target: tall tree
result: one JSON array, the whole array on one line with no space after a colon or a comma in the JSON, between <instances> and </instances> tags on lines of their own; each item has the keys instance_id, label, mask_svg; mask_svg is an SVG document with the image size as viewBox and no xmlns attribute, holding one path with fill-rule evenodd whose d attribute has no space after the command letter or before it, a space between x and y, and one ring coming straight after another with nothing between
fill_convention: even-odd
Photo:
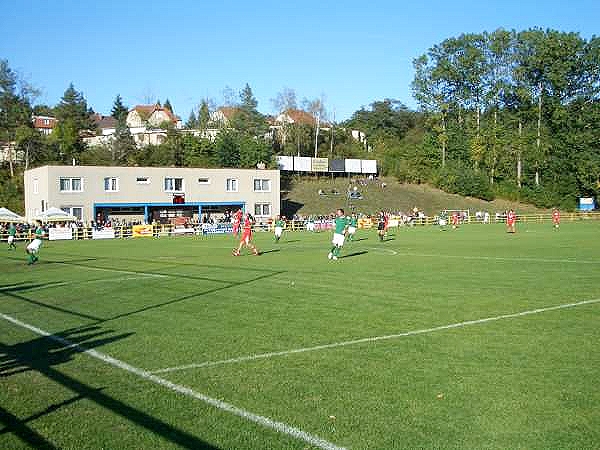
<instances>
[{"instance_id":1,"label":"tall tree","mask_svg":"<svg viewBox=\"0 0 600 450\"><path fill-rule=\"evenodd\" d=\"M8 161L9 165L10 177L14 176L14 162L15 154L11 143L15 141L17 132L20 127L31 127L31 104L34 98L38 95L38 91L25 81L13 70L10 67L7 60L0 60L0 140L4 141L9 143Z\"/></svg>"},{"instance_id":2,"label":"tall tree","mask_svg":"<svg viewBox=\"0 0 600 450\"><path fill-rule=\"evenodd\" d=\"M168 98L167 98L163 106L164 108L169 110L169 111L173 113L173 108Z\"/></svg>"},{"instance_id":3,"label":"tall tree","mask_svg":"<svg viewBox=\"0 0 600 450\"><path fill-rule=\"evenodd\" d=\"M282 91L278 93L274 99L271 99L271 102L276 113L281 113L287 110L294 109L298 108L296 92L290 88L284 87Z\"/></svg>"},{"instance_id":4,"label":"tall tree","mask_svg":"<svg viewBox=\"0 0 600 450\"><path fill-rule=\"evenodd\" d=\"M122 117L126 117L128 113L128 108L123 104L121 96L118 94L115 99L113 103L113 106L111 112L111 116L119 121Z\"/></svg>"}]
</instances>

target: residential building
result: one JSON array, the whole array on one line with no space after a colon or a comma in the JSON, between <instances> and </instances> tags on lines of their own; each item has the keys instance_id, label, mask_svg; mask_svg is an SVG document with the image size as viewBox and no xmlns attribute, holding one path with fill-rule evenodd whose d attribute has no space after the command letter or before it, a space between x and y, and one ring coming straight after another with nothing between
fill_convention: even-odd
<instances>
[{"instance_id":1,"label":"residential building","mask_svg":"<svg viewBox=\"0 0 600 450\"><path fill-rule=\"evenodd\" d=\"M240 207L254 215L259 222L265 222L271 217L280 213L280 174L278 170L218 169L161 167L62 166L44 166L25 171L24 179L26 217L31 219L50 207L58 207L86 222L92 221L165 222L175 217L187 217L193 220L201 220L207 213L218 218L226 212Z\"/></svg>"},{"instance_id":2,"label":"residential building","mask_svg":"<svg viewBox=\"0 0 600 450\"><path fill-rule=\"evenodd\" d=\"M167 108L161 106L157 105L138 105L131 109L128 114L126 119L127 125L131 128L137 128L141 127L150 128L154 128L159 127L165 123L171 123L178 129L182 128L182 120Z\"/></svg>"},{"instance_id":3,"label":"residential building","mask_svg":"<svg viewBox=\"0 0 600 450\"><path fill-rule=\"evenodd\" d=\"M49 135L57 125L58 121L55 117L37 115L33 115L32 118L33 127L40 132L45 135Z\"/></svg>"},{"instance_id":4,"label":"residential building","mask_svg":"<svg viewBox=\"0 0 600 450\"><path fill-rule=\"evenodd\" d=\"M218 109L210 113L210 119L211 127L222 128L227 128L232 126L232 122L235 116L235 115L239 113L240 109L239 107L219 107Z\"/></svg>"}]
</instances>

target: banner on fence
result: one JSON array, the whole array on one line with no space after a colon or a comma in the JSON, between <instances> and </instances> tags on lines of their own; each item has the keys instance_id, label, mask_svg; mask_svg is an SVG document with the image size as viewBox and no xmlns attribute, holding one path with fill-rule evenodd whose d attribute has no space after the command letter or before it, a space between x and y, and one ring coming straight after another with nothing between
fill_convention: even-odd
<instances>
[{"instance_id":1,"label":"banner on fence","mask_svg":"<svg viewBox=\"0 0 600 450\"><path fill-rule=\"evenodd\" d=\"M297 171L306 172L310 172L311 170L311 158L309 157L293 157L294 159L294 170Z\"/></svg>"},{"instance_id":2,"label":"banner on fence","mask_svg":"<svg viewBox=\"0 0 600 450\"><path fill-rule=\"evenodd\" d=\"M361 165L361 160L359 159L345 159L345 172L348 173L360 173L362 172Z\"/></svg>"},{"instance_id":3,"label":"banner on fence","mask_svg":"<svg viewBox=\"0 0 600 450\"><path fill-rule=\"evenodd\" d=\"M287 156L279 155L281 156L277 156L277 165L279 170L288 171L293 171L293 157L291 156Z\"/></svg>"},{"instance_id":4,"label":"banner on fence","mask_svg":"<svg viewBox=\"0 0 600 450\"><path fill-rule=\"evenodd\" d=\"M365 174L377 174L377 160L361 160L361 165L362 173Z\"/></svg>"},{"instance_id":5,"label":"banner on fence","mask_svg":"<svg viewBox=\"0 0 600 450\"><path fill-rule=\"evenodd\" d=\"M229 223L225 223L221 224L202 224L202 232L204 235L213 234L225 234L233 232L233 225Z\"/></svg>"},{"instance_id":6,"label":"banner on fence","mask_svg":"<svg viewBox=\"0 0 600 450\"><path fill-rule=\"evenodd\" d=\"M73 231L71 228L59 227L54 228L49 228L48 237L50 241L57 240L69 240L73 239Z\"/></svg>"},{"instance_id":7,"label":"banner on fence","mask_svg":"<svg viewBox=\"0 0 600 450\"><path fill-rule=\"evenodd\" d=\"M311 158L311 168L313 172L327 172L329 168L328 159L329 158Z\"/></svg>"},{"instance_id":8,"label":"banner on fence","mask_svg":"<svg viewBox=\"0 0 600 450\"><path fill-rule=\"evenodd\" d=\"M153 235L153 229L152 225L133 225L132 228L132 237L152 237Z\"/></svg>"},{"instance_id":9,"label":"banner on fence","mask_svg":"<svg viewBox=\"0 0 600 450\"><path fill-rule=\"evenodd\" d=\"M92 239L114 239L115 237L115 230L111 228L106 228L99 230L93 229L92 232Z\"/></svg>"}]
</instances>

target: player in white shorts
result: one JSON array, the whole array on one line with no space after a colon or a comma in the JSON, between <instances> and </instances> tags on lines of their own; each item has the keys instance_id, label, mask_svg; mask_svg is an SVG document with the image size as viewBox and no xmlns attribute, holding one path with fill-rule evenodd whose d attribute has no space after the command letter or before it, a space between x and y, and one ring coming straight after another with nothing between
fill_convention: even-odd
<instances>
[{"instance_id":1,"label":"player in white shorts","mask_svg":"<svg viewBox=\"0 0 600 450\"><path fill-rule=\"evenodd\" d=\"M44 232L42 226L38 225L35 231L35 236L33 240L27 245L26 250L29 256L28 264L30 265L38 261L39 257L38 256L39 250L42 244L42 239Z\"/></svg>"}]
</instances>

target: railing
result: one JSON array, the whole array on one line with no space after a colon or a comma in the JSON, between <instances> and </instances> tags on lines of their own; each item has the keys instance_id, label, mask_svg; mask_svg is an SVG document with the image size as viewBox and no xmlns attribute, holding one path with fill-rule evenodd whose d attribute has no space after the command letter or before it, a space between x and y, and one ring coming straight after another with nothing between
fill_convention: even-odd
<instances>
[{"instance_id":1,"label":"railing","mask_svg":"<svg viewBox=\"0 0 600 450\"><path fill-rule=\"evenodd\" d=\"M156 224L151 226L151 236L157 238L170 236L194 235L199 236L204 234L201 225L197 224L191 225L186 228L169 224ZM286 220L286 231L330 231L333 227L333 219L320 219L311 221L307 220ZM407 222L391 216L390 227L415 227L435 225L439 224L438 217L414 218ZM600 220L600 212L582 212L566 213L562 212L561 217L561 222L571 222L595 220ZM544 223L552 221L552 213L531 214L517 215L517 221L521 223ZM96 238L95 229L91 227L72 227L72 240L90 240ZM126 225L103 229L114 231L114 238L125 239L135 237L134 226ZM376 227L376 219L363 218L358 221L359 228L369 229ZM254 230L260 232L273 232L274 223L255 223ZM24 232L17 232L15 241L24 241L33 239L34 229ZM472 215L460 222L464 224L476 224L487 225L484 221ZM505 216L490 216L490 223L505 223ZM0 236L0 241L6 241L8 237L7 231L1 231Z\"/></svg>"}]
</instances>

